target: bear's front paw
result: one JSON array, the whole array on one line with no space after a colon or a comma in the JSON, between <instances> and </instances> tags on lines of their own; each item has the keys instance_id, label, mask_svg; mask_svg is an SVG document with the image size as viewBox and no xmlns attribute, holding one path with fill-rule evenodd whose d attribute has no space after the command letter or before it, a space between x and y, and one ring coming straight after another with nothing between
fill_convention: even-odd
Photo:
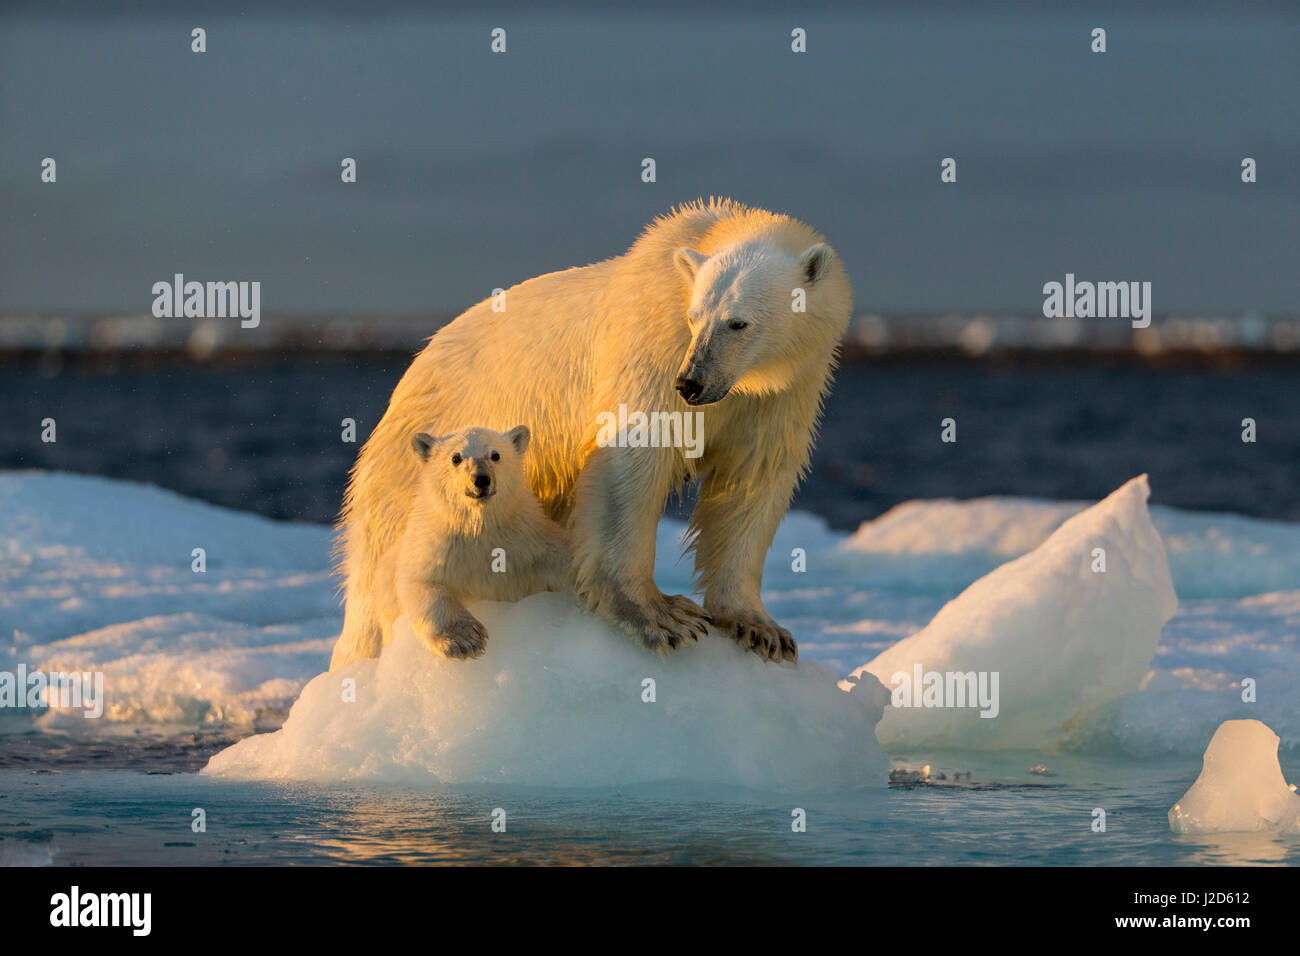
<instances>
[{"instance_id":1,"label":"bear's front paw","mask_svg":"<svg viewBox=\"0 0 1300 956\"><path fill-rule=\"evenodd\" d=\"M707 615L697 604L684 596L659 594L655 600L643 603L624 598L616 603L616 623L647 649L662 654L686 645L696 643L699 638L707 635Z\"/></svg>"},{"instance_id":2,"label":"bear's front paw","mask_svg":"<svg viewBox=\"0 0 1300 956\"><path fill-rule=\"evenodd\" d=\"M753 611L717 611L710 614L711 622L718 631L730 637L742 646L772 661L798 661L797 645L791 633L779 625L766 613Z\"/></svg>"},{"instance_id":3,"label":"bear's front paw","mask_svg":"<svg viewBox=\"0 0 1300 956\"><path fill-rule=\"evenodd\" d=\"M488 635L482 624L475 618L467 615L454 621L451 625L434 635L429 642L435 652L447 658L460 659L476 658L484 653Z\"/></svg>"}]
</instances>

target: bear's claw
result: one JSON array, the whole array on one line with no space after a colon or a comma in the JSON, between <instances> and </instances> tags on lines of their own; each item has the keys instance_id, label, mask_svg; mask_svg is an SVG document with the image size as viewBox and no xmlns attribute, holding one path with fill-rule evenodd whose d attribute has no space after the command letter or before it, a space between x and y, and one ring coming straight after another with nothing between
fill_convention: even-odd
<instances>
[{"instance_id":1,"label":"bear's claw","mask_svg":"<svg viewBox=\"0 0 1300 956\"><path fill-rule=\"evenodd\" d=\"M752 612L715 612L710 616L714 626L742 646L771 661L778 662L783 660L797 662L798 658L797 644L791 633L766 615Z\"/></svg>"}]
</instances>

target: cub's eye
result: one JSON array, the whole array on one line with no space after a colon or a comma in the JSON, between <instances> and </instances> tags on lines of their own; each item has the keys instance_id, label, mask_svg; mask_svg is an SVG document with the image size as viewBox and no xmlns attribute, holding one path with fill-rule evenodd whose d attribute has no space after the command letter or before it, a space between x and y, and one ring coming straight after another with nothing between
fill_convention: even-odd
<instances>
[{"instance_id":1,"label":"cub's eye","mask_svg":"<svg viewBox=\"0 0 1300 956\"><path fill-rule=\"evenodd\" d=\"M500 460L500 456L499 452L493 451L491 455L491 460L495 462Z\"/></svg>"},{"instance_id":2,"label":"cub's eye","mask_svg":"<svg viewBox=\"0 0 1300 956\"><path fill-rule=\"evenodd\" d=\"M461 455L457 454L452 454L451 461L454 466L458 466L462 463L462 459Z\"/></svg>"},{"instance_id":3,"label":"cub's eye","mask_svg":"<svg viewBox=\"0 0 1300 956\"><path fill-rule=\"evenodd\" d=\"M734 320L729 323L729 329L738 331L748 327L748 322L741 320Z\"/></svg>"}]
</instances>

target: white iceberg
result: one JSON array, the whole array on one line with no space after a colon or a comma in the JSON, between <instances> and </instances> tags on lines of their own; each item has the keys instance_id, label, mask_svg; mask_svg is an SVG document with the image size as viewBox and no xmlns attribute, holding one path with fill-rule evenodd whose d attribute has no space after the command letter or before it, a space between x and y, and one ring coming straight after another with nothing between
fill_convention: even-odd
<instances>
[{"instance_id":1,"label":"white iceberg","mask_svg":"<svg viewBox=\"0 0 1300 956\"><path fill-rule=\"evenodd\" d=\"M942 608L926 628L890 647L851 675L850 682L870 673L895 692L895 702L911 706L887 706L876 733L887 751L919 746L958 749L1045 748L1064 741L1070 723L1109 701L1136 690L1149 667L1164 625L1178 608L1164 548L1147 512L1148 483L1145 475L1131 480L1095 506L1067 520L1037 548L983 576ZM981 692L995 699L981 702Z\"/></svg>"},{"instance_id":2,"label":"white iceberg","mask_svg":"<svg viewBox=\"0 0 1300 956\"><path fill-rule=\"evenodd\" d=\"M832 671L813 663L771 665L717 634L663 659L649 654L592 617L578 612L567 595L539 594L514 604L481 603L473 609L490 633L486 654L470 662L437 658L416 638L403 618L381 657L318 676L307 685L280 731L247 738L213 757L204 773L243 779L419 781L452 785L493 783L569 787L606 787L669 782L789 791L843 790L886 785L889 762L872 735L884 701L879 686L864 685L866 693L843 694ZM348 680L355 681L355 700L345 700Z\"/></svg>"},{"instance_id":3,"label":"white iceberg","mask_svg":"<svg viewBox=\"0 0 1300 956\"><path fill-rule=\"evenodd\" d=\"M1272 831L1280 833L1300 833L1300 798L1285 781L1278 758L1279 737L1264 723L1251 719L1227 720L1218 728L1205 751L1201 773L1188 791L1167 813L1171 830L1180 833L1207 833L1249 831Z\"/></svg>"}]
</instances>

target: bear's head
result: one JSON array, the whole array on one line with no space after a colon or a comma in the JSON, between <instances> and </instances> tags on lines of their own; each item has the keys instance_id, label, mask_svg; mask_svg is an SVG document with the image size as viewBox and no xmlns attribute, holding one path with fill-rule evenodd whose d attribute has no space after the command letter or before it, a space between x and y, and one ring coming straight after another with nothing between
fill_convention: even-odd
<instances>
[{"instance_id":1,"label":"bear's head","mask_svg":"<svg viewBox=\"0 0 1300 956\"><path fill-rule=\"evenodd\" d=\"M507 502L515 501L520 493L529 490L523 472L522 457L529 444L530 432L526 426L520 425L505 433L483 428L471 428L436 438L421 432L412 438L412 449L424 464L422 478L429 494L439 496L454 508L483 508L498 494Z\"/></svg>"},{"instance_id":2,"label":"bear's head","mask_svg":"<svg viewBox=\"0 0 1300 956\"><path fill-rule=\"evenodd\" d=\"M831 247L819 241L797 252L783 246L778 239L764 237L726 246L707 256L690 247L678 247L673 254L674 265L689 284L690 302L686 316L692 340L676 376L675 387L690 406L716 403L731 392L755 395L781 392L806 375L823 376L847 324L851 308L851 290L840 261Z\"/></svg>"}]
</instances>

